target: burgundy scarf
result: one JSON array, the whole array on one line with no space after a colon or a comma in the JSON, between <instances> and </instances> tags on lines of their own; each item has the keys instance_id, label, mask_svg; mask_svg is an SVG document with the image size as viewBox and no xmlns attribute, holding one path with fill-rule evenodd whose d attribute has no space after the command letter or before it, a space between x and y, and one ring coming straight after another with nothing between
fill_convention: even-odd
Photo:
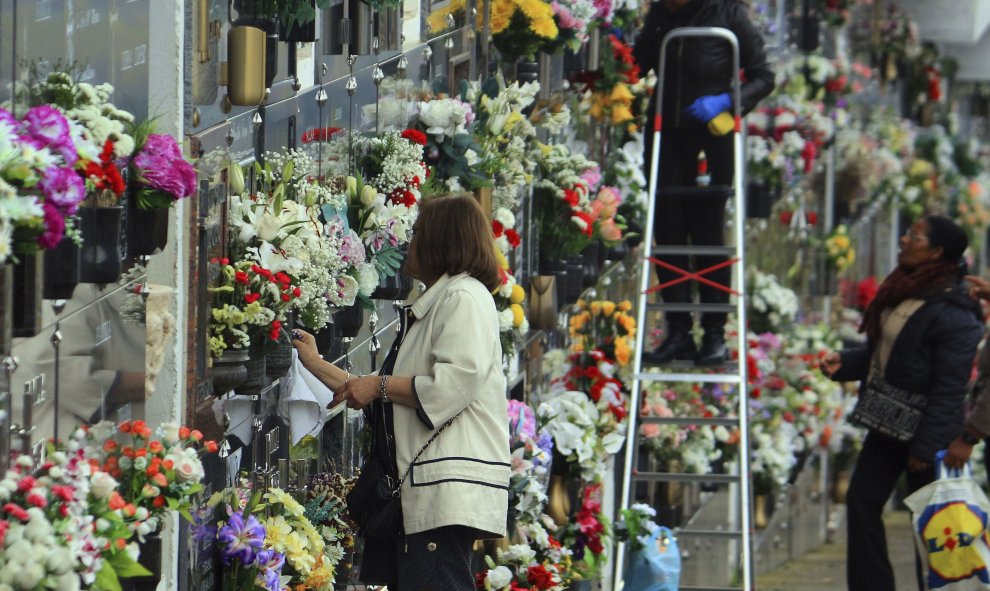
<instances>
[{"instance_id":1,"label":"burgundy scarf","mask_svg":"<svg viewBox=\"0 0 990 591\"><path fill-rule=\"evenodd\" d=\"M958 263L950 261L937 261L909 270L900 265L887 276L881 285L875 297L866 310L859 330L866 333L870 342L876 342L880 335L881 315L885 309L894 308L905 300L914 298L926 299L956 285L958 281Z\"/></svg>"}]
</instances>

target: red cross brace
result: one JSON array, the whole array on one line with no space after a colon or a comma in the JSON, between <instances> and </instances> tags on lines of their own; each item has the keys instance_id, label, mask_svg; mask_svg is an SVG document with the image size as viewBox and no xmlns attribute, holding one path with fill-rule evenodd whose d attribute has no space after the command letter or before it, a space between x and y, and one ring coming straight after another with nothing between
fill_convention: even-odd
<instances>
[{"instance_id":1,"label":"red cross brace","mask_svg":"<svg viewBox=\"0 0 990 591\"><path fill-rule=\"evenodd\" d=\"M736 296L741 294L732 288L706 278L701 276L715 271L740 261L740 259L735 257L692 273L671 264L652 257L647 257L648 260L661 267L679 274L682 276L647 289L645 293L649 294L682 282L691 280L692 279Z\"/></svg>"}]
</instances>

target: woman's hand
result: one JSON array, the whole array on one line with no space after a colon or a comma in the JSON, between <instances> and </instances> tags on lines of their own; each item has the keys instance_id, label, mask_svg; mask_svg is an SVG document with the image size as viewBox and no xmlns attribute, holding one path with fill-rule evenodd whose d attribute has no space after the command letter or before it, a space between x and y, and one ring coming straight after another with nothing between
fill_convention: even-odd
<instances>
[{"instance_id":1,"label":"woman's hand","mask_svg":"<svg viewBox=\"0 0 990 591\"><path fill-rule=\"evenodd\" d=\"M348 407L354 409L360 409L369 404L380 397L379 389L381 378L376 375L366 375L368 376L354 377L345 382L341 388L337 390L333 399L330 404L330 409L343 401L346 401Z\"/></svg>"},{"instance_id":2,"label":"woman's hand","mask_svg":"<svg viewBox=\"0 0 990 591\"><path fill-rule=\"evenodd\" d=\"M316 344L315 337L308 332L298 329L292 331L291 339L291 344L295 347L298 352L300 360L304 366L313 360L321 358Z\"/></svg>"},{"instance_id":3,"label":"woman's hand","mask_svg":"<svg viewBox=\"0 0 990 591\"><path fill-rule=\"evenodd\" d=\"M841 367L841 356L839 352L833 351L825 355L822 359L820 365L820 369L826 376L830 377L836 373Z\"/></svg>"},{"instance_id":4,"label":"woman's hand","mask_svg":"<svg viewBox=\"0 0 990 591\"><path fill-rule=\"evenodd\" d=\"M967 275L963 278L970 283L969 291L969 295L975 299L979 299L990 300L990 282L978 276L972 275Z\"/></svg>"},{"instance_id":5,"label":"woman's hand","mask_svg":"<svg viewBox=\"0 0 990 591\"><path fill-rule=\"evenodd\" d=\"M921 472L930 468L931 464L913 455L909 455L908 459L907 466L908 471L914 473Z\"/></svg>"},{"instance_id":6,"label":"woman's hand","mask_svg":"<svg viewBox=\"0 0 990 591\"><path fill-rule=\"evenodd\" d=\"M967 463L972 453L973 446L964 442L961 437L958 437L950 443L944 458L945 465L951 468L960 469Z\"/></svg>"}]
</instances>

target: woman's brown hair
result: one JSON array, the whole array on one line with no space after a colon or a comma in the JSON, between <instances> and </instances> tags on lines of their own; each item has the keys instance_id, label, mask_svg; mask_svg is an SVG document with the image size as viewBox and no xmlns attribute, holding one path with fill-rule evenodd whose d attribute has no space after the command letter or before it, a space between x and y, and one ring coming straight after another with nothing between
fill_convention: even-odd
<instances>
[{"instance_id":1,"label":"woman's brown hair","mask_svg":"<svg viewBox=\"0 0 990 591\"><path fill-rule=\"evenodd\" d=\"M501 284L501 276L490 223L471 193L464 193L439 196L425 200L420 207L419 216L414 226L416 243L415 248L416 263L426 278L437 279L446 273L451 276L461 273L467 273L482 283L491 291Z\"/></svg>"}]
</instances>

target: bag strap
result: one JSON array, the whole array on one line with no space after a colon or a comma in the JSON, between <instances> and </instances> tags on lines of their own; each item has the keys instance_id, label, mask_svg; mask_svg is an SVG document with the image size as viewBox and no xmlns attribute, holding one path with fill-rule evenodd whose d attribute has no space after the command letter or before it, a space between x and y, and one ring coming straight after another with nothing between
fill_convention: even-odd
<instances>
[{"instance_id":1,"label":"bag strap","mask_svg":"<svg viewBox=\"0 0 990 591\"><path fill-rule=\"evenodd\" d=\"M412 467L430 445L434 442L441 432L447 428L463 411L461 411L446 421L430 438L422 447L410 463L402 477L399 481L394 493L394 497L398 497L400 493L402 485L410 473L412 468Z\"/></svg>"}]
</instances>

